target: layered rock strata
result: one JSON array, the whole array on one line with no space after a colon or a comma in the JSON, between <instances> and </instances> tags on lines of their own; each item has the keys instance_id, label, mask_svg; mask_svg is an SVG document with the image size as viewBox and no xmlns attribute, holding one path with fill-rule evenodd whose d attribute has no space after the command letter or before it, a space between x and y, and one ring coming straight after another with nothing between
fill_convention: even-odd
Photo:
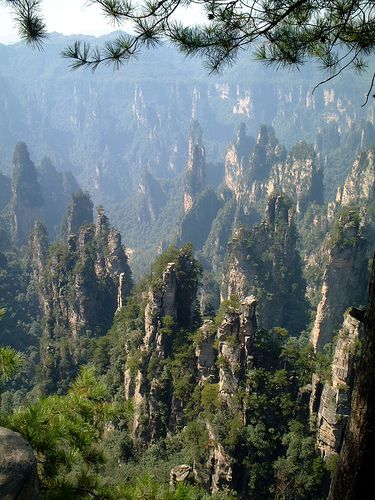
<instances>
[{"instance_id":1,"label":"layered rock strata","mask_svg":"<svg viewBox=\"0 0 375 500\"><path fill-rule=\"evenodd\" d=\"M317 446L323 457L327 458L340 451L347 422L350 412L354 375L354 365L363 333L363 325L359 318L363 314L361 310L352 309L346 314L343 326L339 333L332 361L331 376L331 381L325 383L320 389L317 385L321 382L315 381L311 407L317 410Z\"/></svg>"}]
</instances>

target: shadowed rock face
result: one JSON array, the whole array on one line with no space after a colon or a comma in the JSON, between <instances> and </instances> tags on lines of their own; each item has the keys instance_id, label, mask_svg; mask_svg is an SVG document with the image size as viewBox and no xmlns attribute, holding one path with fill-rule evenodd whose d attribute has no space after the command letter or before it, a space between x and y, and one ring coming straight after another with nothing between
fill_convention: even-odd
<instances>
[{"instance_id":1,"label":"shadowed rock face","mask_svg":"<svg viewBox=\"0 0 375 500\"><path fill-rule=\"evenodd\" d=\"M311 341L315 350L321 351L326 343L331 342L342 321L342 317L346 309L351 306L363 304L365 297L367 277L367 256L368 246L360 231L359 222L354 211L350 211L340 218L338 225L338 234L329 252L328 259L328 264L324 274L322 290L322 298L318 306L317 313L311 335Z\"/></svg>"},{"instance_id":2,"label":"shadowed rock face","mask_svg":"<svg viewBox=\"0 0 375 500\"><path fill-rule=\"evenodd\" d=\"M222 292L223 296L237 295L241 299L253 293L259 300L259 327L268 329L277 326L285 327L293 334L297 334L306 326L306 303L304 302L305 284L302 276L300 260L297 250L297 236L292 214L288 204L283 196L275 195L268 200L264 221L251 229L241 228L234 231L232 239L228 246L228 271L223 275ZM303 311L300 315L296 316L295 311Z\"/></svg>"},{"instance_id":3,"label":"shadowed rock face","mask_svg":"<svg viewBox=\"0 0 375 500\"><path fill-rule=\"evenodd\" d=\"M375 326L375 261L374 259L369 290L369 296L367 312L364 319L365 329L361 356L353 392L352 409L345 436L344 442L336 472L332 482L329 500L369 500L374 498L374 470L373 465L375 449Z\"/></svg>"},{"instance_id":4,"label":"shadowed rock face","mask_svg":"<svg viewBox=\"0 0 375 500\"><path fill-rule=\"evenodd\" d=\"M0 427L0 498L4 500L37 500L40 498L39 491L39 482L37 474L37 465L35 457L29 444L24 440L20 434L5 428Z\"/></svg>"},{"instance_id":5,"label":"shadowed rock face","mask_svg":"<svg viewBox=\"0 0 375 500\"><path fill-rule=\"evenodd\" d=\"M26 144L19 142L16 147L13 158L12 189L11 209L12 213L12 229L14 242L18 245L23 245L27 243L27 239L33 225L33 222L42 218L42 212L43 200L41 192L41 188L37 178L37 172L34 164L31 160Z\"/></svg>"},{"instance_id":6,"label":"shadowed rock face","mask_svg":"<svg viewBox=\"0 0 375 500\"><path fill-rule=\"evenodd\" d=\"M52 392L60 384L73 378L78 367L82 363L80 356L82 351L81 338L91 338L102 335L111 327L115 310L124 306L126 298L129 294L132 282L128 259L119 233L111 227L103 209L99 209L96 225L85 225L77 229L77 233L70 235L67 243L48 248L48 237L45 229L39 222L35 227L30 239L35 281L38 285L39 299L44 322L41 350L41 368L46 392Z\"/></svg>"}]
</instances>

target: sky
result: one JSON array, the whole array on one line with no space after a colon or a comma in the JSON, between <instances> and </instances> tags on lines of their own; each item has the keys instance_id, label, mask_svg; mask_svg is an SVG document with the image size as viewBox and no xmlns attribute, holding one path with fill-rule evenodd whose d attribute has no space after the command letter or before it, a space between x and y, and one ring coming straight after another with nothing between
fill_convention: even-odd
<instances>
[{"instance_id":1,"label":"sky","mask_svg":"<svg viewBox=\"0 0 375 500\"><path fill-rule=\"evenodd\" d=\"M116 30L113 25L109 24L101 14L98 6L93 6L85 7L85 0L43 0L42 5L43 11L49 32L57 32L65 34L84 34L101 35ZM17 30L14 25L10 12L6 7L0 7L0 43L12 43L18 41Z\"/></svg>"},{"instance_id":2,"label":"sky","mask_svg":"<svg viewBox=\"0 0 375 500\"><path fill-rule=\"evenodd\" d=\"M49 32L58 32L66 35L71 34L80 34L101 35L119 28L111 24L103 16L99 7L95 5L85 6L85 0L43 0L42 5L44 16ZM13 43L18 41L17 30L14 26L14 22L8 9L2 6L0 9L0 43ZM187 16L185 14L183 19L194 21L194 15L190 11Z\"/></svg>"}]
</instances>

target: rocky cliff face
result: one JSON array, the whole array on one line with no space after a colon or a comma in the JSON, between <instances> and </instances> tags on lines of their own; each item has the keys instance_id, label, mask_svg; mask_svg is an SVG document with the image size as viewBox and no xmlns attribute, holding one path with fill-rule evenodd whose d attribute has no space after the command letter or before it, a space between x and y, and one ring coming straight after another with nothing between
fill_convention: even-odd
<instances>
[{"instance_id":1,"label":"rocky cliff face","mask_svg":"<svg viewBox=\"0 0 375 500\"><path fill-rule=\"evenodd\" d=\"M297 214L305 212L309 203L314 202L319 204L323 203L323 176L320 161L312 146L301 141L292 148L289 153L279 143L272 128L262 125L255 144L252 138L246 136L245 126L243 124L238 131L236 141L229 146L225 161L225 184L233 193L237 201L244 205L245 212L249 212L251 207L257 206L265 200L267 196L277 193L283 193L290 197L296 205Z\"/></svg>"},{"instance_id":2,"label":"rocky cliff face","mask_svg":"<svg viewBox=\"0 0 375 500\"><path fill-rule=\"evenodd\" d=\"M278 163L284 161L286 155L285 150L279 143L272 128L265 126L261 127L255 142L250 138L246 136L245 126L241 126L238 131L236 141L229 146L225 160L225 181L226 185L233 193L237 201L242 203L246 214L252 207L265 200L267 193L267 188L268 180L272 167Z\"/></svg>"},{"instance_id":3,"label":"rocky cliff face","mask_svg":"<svg viewBox=\"0 0 375 500\"><path fill-rule=\"evenodd\" d=\"M359 214L354 210L348 210L340 216L339 220L335 227L331 241L331 246L328 256L328 263L323 278L322 297L318 306L315 320L311 335L311 341L315 350L321 351L327 342L331 342L340 326L344 312L351 305L363 305L366 293L368 250L367 243L361 233Z\"/></svg>"},{"instance_id":4,"label":"rocky cliff face","mask_svg":"<svg viewBox=\"0 0 375 500\"><path fill-rule=\"evenodd\" d=\"M165 47L141 55L135 72L119 74L108 90L108 76L105 72L93 79L88 75L66 74L64 84L56 83L56 75L62 74L65 64L51 55L53 51L61 52L68 42L63 36L54 34L46 44L52 49L40 54L25 53L26 48L4 46L3 76L0 100L6 121L0 142L5 162L10 156L10 149L22 134L34 151L48 151L61 155L61 164L72 165L83 187L97 192L98 198L115 195L117 201L137 189L137 180L140 165L150 165L151 172L159 178L176 171L181 172L186 161L186 125L192 116L200 121L205 132L210 150L219 135L224 144L229 139L231 131L242 120L250 124L253 135L261 123L273 123L282 143L289 145L303 136L313 140L316 128L333 122L342 130L359 118L372 119L373 107L361 108L363 91L367 90L363 81L348 81L337 87L335 82L319 87L312 96L311 87L318 82L308 69L287 80L271 70L263 68L243 55L239 59L239 65L223 77L204 77L200 61L186 60L173 49ZM43 81L44 94L37 94ZM7 60L12 60L15 64L9 68ZM122 183L125 174L130 182ZM14 113L8 112L12 105ZM243 78L255 74L254 78Z\"/></svg>"},{"instance_id":5,"label":"rocky cliff face","mask_svg":"<svg viewBox=\"0 0 375 500\"><path fill-rule=\"evenodd\" d=\"M131 352L127 346L128 356L124 379L126 397L133 397L136 405L133 426L134 435L151 442L164 435L168 429L176 426L182 417L182 401L172 399L172 379L166 370L166 364L173 354L172 345L177 341L182 329L191 330L195 319L197 284L197 263L193 260L190 252L186 252L182 249L176 257L175 261L169 262L159 278L149 289L145 298L143 334L141 343L136 349L142 353L138 370L131 370L130 366L132 357L136 356L136 352Z\"/></svg>"},{"instance_id":6,"label":"rocky cliff face","mask_svg":"<svg viewBox=\"0 0 375 500\"><path fill-rule=\"evenodd\" d=\"M81 227L77 233L70 236L67 244L61 243L46 249L46 232L38 223L31 238L31 249L33 257L34 277L38 286L44 326L41 343L41 362L42 384L47 392L60 387L65 387L75 374L78 367L85 357L85 349L91 338L105 334L112 322L113 316L118 306L124 304L125 298L131 287L131 275L124 248L121 244L121 238L118 232L110 228L104 213L99 211L96 226L88 225Z\"/></svg>"},{"instance_id":7,"label":"rocky cliff face","mask_svg":"<svg viewBox=\"0 0 375 500\"><path fill-rule=\"evenodd\" d=\"M329 220L333 221L343 207L360 207L363 213L372 219L372 206L375 194L375 172L374 161L375 149L371 146L359 153L355 159L342 185L337 188L335 200L329 203L327 213ZM371 219L369 224L374 224ZM353 149L353 151L358 151L358 149Z\"/></svg>"},{"instance_id":8,"label":"rocky cliff face","mask_svg":"<svg viewBox=\"0 0 375 500\"><path fill-rule=\"evenodd\" d=\"M219 198L213 190L208 189L199 195L191 208L184 216L181 221L179 229L179 244L192 243L195 250L197 251L201 250L209 234L214 220L219 210L223 205L223 201Z\"/></svg>"},{"instance_id":9,"label":"rocky cliff face","mask_svg":"<svg viewBox=\"0 0 375 500\"><path fill-rule=\"evenodd\" d=\"M375 446L374 424L375 420L375 375L374 371L375 347L374 331L375 327L375 264L373 263L372 273L369 290L369 298L366 313L364 319L364 333L353 393L350 418L346 428L344 442L332 482L329 496L329 500L340 500L361 499L370 500L373 496L373 467L372 462Z\"/></svg>"},{"instance_id":10,"label":"rocky cliff face","mask_svg":"<svg viewBox=\"0 0 375 500\"><path fill-rule=\"evenodd\" d=\"M231 412L239 412L243 417L243 424L246 425L246 412L238 395L241 391L245 391L247 386L246 373L252 368L255 353L254 344L257 328L256 310L257 302L254 296L245 298L239 305L229 307L218 327L211 321L206 321L199 330L195 352L198 382L203 392L208 389L216 391L221 408ZM212 493L232 488L237 480L235 470L238 466L237 459L221 443L221 437L208 419L205 423L208 438L206 451L204 459L194 464L194 471L197 478Z\"/></svg>"},{"instance_id":11,"label":"rocky cliff face","mask_svg":"<svg viewBox=\"0 0 375 500\"><path fill-rule=\"evenodd\" d=\"M52 240L59 238L62 218L70 200L71 194L80 189L72 174L58 172L49 159L45 158L37 169L31 160L27 147L24 143L18 143L15 149L13 160L12 187L10 206L12 233L13 242L17 246L25 245L32 230L35 221L42 221L46 226Z\"/></svg>"},{"instance_id":12,"label":"rocky cliff face","mask_svg":"<svg viewBox=\"0 0 375 500\"><path fill-rule=\"evenodd\" d=\"M71 203L69 204L66 215L62 224L62 228L61 232L64 239L68 239L69 236L77 234L81 226L88 224L93 224L93 204L88 194L80 190L72 195Z\"/></svg>"},{"instance_id":13,"label":"rocky cliff face","mask_svg":"<svg viewBox=\"0 0 375 500\"><path fill-rule=\"evenodd\" d=\"M188 284L195 271L194 262L181 250L174 261L166 264L159 281L144 294L145 308L143 330L138 347L134 350L134 340L130 334L125 348L126 354L124 381L126 398L133 398L135 409L133 421L133 436L148 444L155 443L170 432L181 431L188 422L186 410L199 412L199 398L207 402L202 405L219 404L221 411L242 412L245 420L245 412L238 394L246 389L246 372L253 367L255 335L257 330L256 309L257 300L253 297L247 297L241 302L228 305L219 324L207 319L196 333L194 343L187 338L183 339L184 331L192 327L196 287ZM199 416L199 426L206 437L204 448L199 458L191 464L196 480L213 493L232 488L237 480L235 470L238 465L234 456L223 443L223 437L207 416ZM183 311L181 315L181 302L183 302Z\"/></svg>"},{"instance_id":14,"label":"rocky cliff face","mask_svg":"<svg viewBox=\"0 0 375 500\"><path fill-rule=\"evenodd\" d=\"M338 189L336 199L336 203L342 206L346 206L354 204L356 205L362 200L374 200L375 178L375 166L374 162L375 150L374 148L370 148L360 154L353 164L353 167L346 180L343 187Z\"/></svg>"},{"instance_id":15,"label":"rocky cliff face","mask_svg":"<svg viewBox=\"0 0 375 500\"><path fill-rule=\"evenodd\" d=\"M21 246L25 244L32 229L34 221L42 219L42 207L44 202L37 176L37 172L35 166L31 160L25 143L18 143L15 150L13 158L12 189L11 207L12 213L12 234L15 244Z\"/></svg>"},{"instance_id":16,"label":"rocky cliff face","mask_svg":"<svg viewBox=\"0 0 375 500\"><path fill-rule=\"evenodd\" d=\"M205 151L202 142L202 132L198 123L194 122L192 123L189 141L189 149L187 167L187 172L185 181L184 200L184 209L185 213L189 212L192 208L197 195L202 192L205 186Z\"/></svg>"},{"instance_id":17,"label":"rocky cliff face","mask_svg":"<svg viewBox=\"0 0 375 500\"><path fill-rule=\"evenodd\" d=\"M69 172L58 172L50 158L44 158L38 168L38 177L44 202L43 207L43 215L42 219L52 240L58 239L60 236L61 223L71 199L73 193L77 193L80 189L79 185L73 175Z\"/></svg>"},{"instance_id":18,"label":"rocky cliff face","mask_svg":"<svg viewBox=\"0 0 375 500\"><path fill-rule=\"evenodd\" d=\"M227 313L217 332L217 339L219 342L218 354L219 358L219 395L222 401L229 406L234 405L233 396L237 394L239 387L244 385L246 378L246 372L253 366L254 346L255 335L257 330L256 308L257 302L254 296L249 296L242 301L239 310L234 310Z\"/></svg>"},{"instance_id":19,"label":"rocky cliff face","mask_svg":"<svg viewBox=\"0 0 375 500\"><path fill-rule=\"evenodd\" d=\"M208 268L217 274L220 275L223 270L223 266L228 248L228 242L230 241L236 219L237 204L234 198L227 199L223 195L223 207L218 212L211 226L210 230L203 248L203 254Z\"/></svg>"},{"instance_id":20,"label":"rocky cliff face","mask_svg":"<svg viewBox=\"0 0 375 500\"><path fill-rule=\"evenodd\" d=\"M140 196L138 214L138 221L142 223L153 222L156 220L160 212L166 201L166 196L159 182L152 176L150 172L146 170L142 176L138 186L138 191Z\"/></svg>"},{"instance_id":21,"label":"rocky cliff face","mask_svg":"<svg viewBox=\"0 0 375 500\"><path fill-rule=\"evenodd\" d=\"M242 191L240 183L241 183L245 172L248 168L251 153L253 150L255 143L254 139L251 137L246 135L246 125L242 123L237 132L237 135L235 141L229 145L225 159L225 184L234 194L238 200Z\"/></svg>"},{"instance_id":22,"label":"rocky cliff face","mask_svg":"<svg viewBox=\"0 0 375 500\"><path fill-rule=\"evenodd\" d=\"M297 332L304 328L306 320L306 305L304 301L305 286L302 276L300 261L296 247L297 237L291 210L288 204L283 196L273 196L268 202L264 221L250 230L242 228L235 232L228 249L228 271L223 282L224 296L236 295L241 299L253 293L259 299L259 323L261 327L268 328L275 326L283 326L293 332ZM272 309L272 316L268 313Z\"/></svg>"},{"instance_id":23,"label":"rocky cliff face","mask_svg":"<svg viewBox=\"0 0 375 500\"><path fill-rule=\"evenodd\" d=\"M345 316L344 324L339 333L333 356L331 372L331 380L322 384L315 374L311 404L311 409L316 412L317 420L317 446L324 458L339 453L342 445L345 430L350 412L353 385L355 373L354 362L358 356L359 347L363 334L363 325L360 320L363 314L361 310L351 309Z\"/></svg>"},{"instance_id":24,"label":"rocky cliff face","mask_svg":"<svg viewBox=\"0 0 375 500\"><path fill-rule=\"evenodd\" d=\"M277 192L283 192L293 200L296 204L296 213L303 214L310 203L323 204L323 173L319 159L312 146L301 141L291 149L284 163L275 163L271 173L267 188L268 193Z\"/></svg>"}]
</instances>

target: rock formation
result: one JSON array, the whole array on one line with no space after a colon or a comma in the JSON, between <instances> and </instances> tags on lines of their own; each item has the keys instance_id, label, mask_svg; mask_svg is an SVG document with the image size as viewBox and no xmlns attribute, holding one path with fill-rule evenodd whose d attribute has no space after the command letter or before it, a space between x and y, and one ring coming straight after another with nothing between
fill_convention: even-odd
<instances>
[{"instance_id":1,"label":"rock formation","mask_svg":"<svg viewBox=\"0 0 375 500\"><path fill-rule=\"evenodd\" d=\"M189 479L192 471L192 467L188 465L185 464L174 467L171 471L170 474L170 486L174 487L179 483L183 482L187 482Z\"/></svg>"},{"instance_id":2,"label":"rock formation","mask_svg":"<svg viewBox=\"0 0 375 500\"><path fill-rule=\"evenodd\" d=\"M31 159L26 145L22 142L17 144L14 153L10 203L9 208L12 237L13 243L17 246L25 245L35 222L40 221L44 223L52 240L56 240L60 235L60 228L63 216L69 203L71 195L79 189L79 185L71 173L67 172L62 173L57 171L50 159L45 158L37 169ZM4 188L7 188L7 179L4 175L5 184L0 191L0 205L2 209L2 203L7 203L9 199L7 190L3 193Z\"/></svg>"},{"instance_id":3,"label":"rock formation","mask_svg":"<svg viewBox=\"0 0 375 500\"><path fill-rule=\"evenodd\" d=\"M206 240L211 229L212 223L223 203L213 190L210 189L206 190L197 197L194 204L184 216L180 224L179 233L179 246L189 242L193 244L194 249L197 251L202 248Z\"/></svg>"},{"instance_id":4,"label":"rock formation","mask_svg":"<svg viewBox=\"0 0 375 500\"><path fill-rule=\"evenodd\" d=\"M329 500L370 500L373 496L373 459L375 447L375 435L374 431L375 413L375 339L374 335L375 327L375 260L374 258L370 283L368 304L364 320L364 333L353 393L350 417L346 429L343 445L333 479L329 496Z\"/></svg>"},{"instance_id":5,"label":"rock formation","mask_svg":"<svg viewBox=\"0 0 375 500\"><path fill-rule=\"evenodd\" d=\"M238 131L236 141L229 146L225 161L225 184L233 193L237 201L241 201L247 214L250 210L250 207L255 205L260 202L264 201L267 195L267 186L272 167L276 164L285 160L286 155L285 150L279 143L275 136L274 130L270 127L265 126L261 126L255 145L253 140L245 135L245 127L241 126Z\"/></svg>"},{"instance_id":6,"label":"rock formation","mask_svg":"<svg viewBox=\"0 0 375 500\"><path fill-rule=\"evenodd\" d=\"M309 203L314 202L321 204L323 200L323 175L319 159L313 147L301 141L292 148L288 155L285 149L279 143L272 128L264 126L261 127L255 144L251 138L247 137L244 125L239 128L236 141L229 146L225 161L225 183L234 195L238 203L242 205L245 213L250 213L251 208L260 207L267 197L277 193L283 193L292 199L298 214L305 212Z\"/></svg>"},{"instance_id":7,"label":"rock formation","mask_svg":"<svg viewBox=\"0 0 375 500\"><path fill-rule=\"evenodd\" d=\"M199 383L203 390L208 387L217 390L221 408L225 408L229 411L236 411L242 413L246 425L245 409L241 407L241 402L236 396L242 390L246 390L247 383L246 378L247 371L253 368L254 352L254 345L257 328L256 310L257 302L254 296L245 298L237 307L229 306L220 325L215 328L213 321L207 321L200 327L195 354L196 354ZM198 480L206 486L213 493L232 488L234 484L234 467L238 467L236 460L221 443L210 421L205 422L208 439L205 461L195 464L194 471Z\"/></svg>"},{"instance_id":8,"label":"rock formation","mask_svg":"<svg viewBox=\"0 0 375 500\"><path fill-rule=\"evenodd\" d=\"M72 195L71 203L69 204L65 218L62 225L62 235L66 240L71 235L76 235L80 227L86 224L93 224L93 204L88 194L84 193L80 190Z\"/></svg>"},{"instance_id":9,"label":"rock formation","mask_svg":"<svg viewBox=\"0 0 375 500\"><path fill-rule=\"evenodd\" d=\"M12 234L14 243L21 246L26 244L35 220L42 220L42 215L43 199L41 191L41 187L38 181L36 168L30 157L27 147L22 141L16 146L13 158L12 189L11 207L12 217Z\"/></svg>"},{"instance_id":10,"label":"rock formation","mask_svg":"<svg viewBox=\"0 0 375 500\"><path fill-rule=\"evenodd\" d=\"M145 296L146 301L144 315L143 335L141 343L135 352L129 348L124 380L126 396L134 398L135 406L135 413L133 423L133 434L150 442L165 434L168 428L173 428L178 424L183 406L180 401L172 401L172 380L163 370L165 363L173 355L172 347L173 343L182 330L191 330L195 320L197 285L197 263L192 257L190 251L180 250L175 256L174 260L166 265L162 273L150 287ZM141 352L141 362L137 370L131 370L130 366L132 357L136 356Z\"/></svg>"},{"instance_id":11,"label":"rock formation","mask_svg":"<svg viewBox=\"0 0 375 500\"><path fill-rule=\"evenodd\" d=\"M39 491L39 481L37 471L37 462L29 443L18 433L2 427L0 427L0 498L7 500L39 500L40 496Z\"/></svg>"},{"instance_id":12,"label":"rock formation","mask_svg":"<svg viewBox=\"0 0 375 500\"><path fill-rule=\"evenodd\" d=\"M197 362L198 382L201 387L208 383L217 383L217 369L216 367L217 351L214 347L214 343L216 338L217 328L212 320L205 320L202 326L200 327L197 345L195 349L195 354Z\"/></svg>"},{"instance_id":13,"label":"rock formation","mask_svg":"<svg viewBox=\"0 0 375 500\"><path fill-rule=\"evenodd\" d=\"M250 159L250 155L254 147L255 143L254 139L251 137L246 135L246 128L245 124L241 124L237 132L236 140L229 145L225 159L225 184L234 194L238 200L242 192L241 187L245 172L247 171Z\"/></svg>"},{"instance_id":14,"label":"rock formation","mask_svg":"<svg viewBox=\"0 0 375 500\"><path fill-rule=\"evenodd\" d=\"M38 286L40 301L44 319L44 326L41 347L41 371L44 377L42 382L49 383L44 390L49 391L61 385L65 387L76 372L85 355L84 343L89 339L106 333L111 325L116 309L124 305L125 297L129 294L131 286L131 275L125 251L121 243L121 235L110 227L103 210L99 210L96 225L83 225L76 234L71 234L67 244L61 243L51 247L47 253L46 232L39 223L36 227L30 241L33 258L34 278Z\"/></svg>"},{"instance_id":15,"label":"rock formation","mask_svg":"<svg viewBox=\"0 0 375 500\"><path fill-rule=\"evenodd\" d=\"M300 260L296 247L297 239L296 231L293 221L292 213L287 202L283 196L274 196L269 199L265 215L265 220L251 229L240 228L235 231L228 248L228 269L223 284L223 294L226 298L236 294L241 299L253 293L259 299L259 323L261 328L270 328L274 326L281 326L287 328L292 333L297 333L302 330L306 323L305 285L302 275ZM271 316L268 311L273 311Z\"/></svg>"},{"instance_id":16,"label":"rock formation","mask_svg":"<svg viewBox=\"0 0 375 500\"><path fill-rule=\"evenodd\" d=\"M145 223L155 221L159 215L160 211L166 202L166 196L160 184L151 174L148 170L145 170L142 175L141 179L138 186L138 192L140 196L139 202L138 215L139 222Z\"/></svg>"},{"instance_id":17,"label":"rock formation","mask_svg":"<svg viewBox=\"0 0 375 500\"><path fill-rule=\"evenodd\" d=\"M126 398L133 398L135 409L133 420L133 436L147 443L154 442L172 432L182 429L187 424L185 410L191 401L193 388L198 387L202 393L217 393L222 405L230 410L237 410L239 403L234 397L235 392L246 386L246 371L252 366L254 343L257 326L255 313L256 301L254 297L248 297L237 306L228 308L219 326L211 320L206 320L195 335L194 344L185 346L181 337L192 329L197 288L194 276L197 271L190 255L181 249L172 262L165 264L162 274L143 296L145 301L144 323L140 343L135 350L131 334L125 348L127 352L124 379ZM210 421L201 422L209 439L204 454L198 462L191 464L196 479L213 492L232 486L233 466L235 461L225 449ZM177 346L183 347L183 355Z\"/></svg>"},{"instance_id":18,"label":"rock formation","mask_svg":"<svg viewBox=\"0 0 375 500\"><path fill-rule=\"evenodd\" d=\"M346 180L343 187L338 189L336 199L336 203L342 206L346 206L354 204L357 205L363 200L372 201L374 200L375 191L375 163L374 165L375 148L372 147L362 152L353 164L353 167Z\"/></svg>"},{"instance_id":19,"label":"rock formation","mask_svg":"<svg viewBox=\"0 0 375 500\"><path fill-rule=\"evenodd\" d=\"M219 395L222 401L230 407L233 403L233 397L237 392L240 386L245 384L246 375L246 371L251 368L254 354L254 342L257 329L256 310L257 302L254 296L250 296L245 298L242 302L239 310L229 310L225 316L217 332L217 339L219 343L218 355L219 361Z\"/></svg>"},{"instance_id":20,"label":"rock formation","mask_svg":"<svg viewBox=\"0 0 375 500\"><path fill-rule=\"evenodd\" d=\"M363 314L361 310L352 309L346 313L343 326L339 333L332 361L331 380L322 385L315 376L314 390L310 408L317 412L317 446L323 457L327 458L339 452L342 445L343 437L350 411L352 393L354 377L354 362L358 353L358 349L363 333L363 325L359 319Z\"/></svg>"},{"instance_id":21,"label":"rock formation","mask_svg":"<svg viewBox=\"0 0 375 500\"><path fill-rule=\"evenodd\" d=\"M295 202L297 214L304 213L310 203L314 202L318 204L323 204L323 172L318 158L312 146L301 141L291 149L284 163L278 162L274 164L270 177L267 188L269 194L276 192L283 192Z\"/></svg>"},{"instance_id":22,"label":"rock formation","mask_svg":"<svg viewBox=\"0 0 375 500\"><path fill-rule=\"evenodd\" d=\"M203 254L207 268L219 275L223 270L223 265L227 254L228 244L231 238L233 230L233 226L236 220L237 205L234 197L227 200L223 199L224 206L219 210L213 222L203 249Z\"/></svg>"},{"instance_id":23,"label":"rock formation","mask_svg":"<svg viewBox=\"0 0 375 500\"><path fill-rule=\"evenodd\" d=\"M191 128L189 142L189 148L187 168L187 172L185 180L184 199L184 211L185 213L189 212L192 208L197 195L203 191L205 186L205 150L202 141L202 132L198 123L199 122L193 121Z\"/></svg>"},{"instance_id":24,"label":"rock formation","mask_svg":"<svg viewBox=\"0 0 375 500\"><path fill-rule=\"evenodd\" d=\"M350 306L363 304L365 300L367 276L368 249L366 240L361 234L359 214L354 210L346 210L340 217L334 229L334 233L331 239L331 247L328 254L328 263L323 278L322 297L318 306L315 320L311 335L311 339L314 349L321 351L326 343L331 342L340 326L344 312Z\"/></svg>"}]
</instances>

